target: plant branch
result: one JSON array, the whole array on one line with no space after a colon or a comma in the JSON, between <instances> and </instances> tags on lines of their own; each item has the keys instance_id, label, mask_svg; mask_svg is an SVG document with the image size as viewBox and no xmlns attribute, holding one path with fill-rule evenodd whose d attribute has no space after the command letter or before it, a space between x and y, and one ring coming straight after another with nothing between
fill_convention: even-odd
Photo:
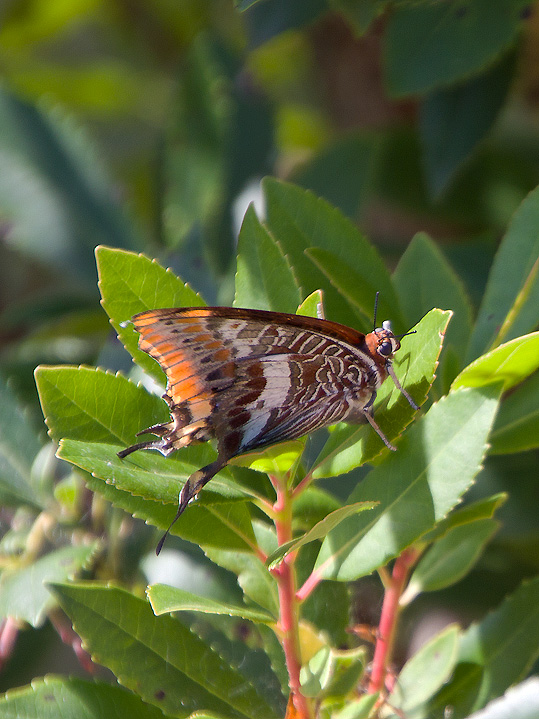
<instances>
[{"instance_id":1,"label":"plant branch","mask_svg":"<svg viewBox=\"0 0 539 719\"><path fill-rule=\"evenodd\" d=\"M396 560L389 581L385 586L385 591L381 614L378 634L376 642L368 693L374 693L383 690L391 658L399 613L399 601L406 584L410 571L417 559L419 551L412 547L404 551Z\"/></svg>"},{"instance_id":2,"label":"plant branch","mask_svg":"<svg viewBox=\"0 0 539 719\"><path fill-rule=\"evenodd\" d=\"M297 719L310 719L311 713L308 701L301 693L300 680L301 656L299 638L299 607L296 597L294 565L296 553L292 552L272 571L278 585L279 605L280 610L279 627L289 678L289 684L292 699L296 712ZM274 507L276 532L279 545L292 540L292 496L285 479L274 475L269 475L277 495Z\"/></svg>"}]
</instances>

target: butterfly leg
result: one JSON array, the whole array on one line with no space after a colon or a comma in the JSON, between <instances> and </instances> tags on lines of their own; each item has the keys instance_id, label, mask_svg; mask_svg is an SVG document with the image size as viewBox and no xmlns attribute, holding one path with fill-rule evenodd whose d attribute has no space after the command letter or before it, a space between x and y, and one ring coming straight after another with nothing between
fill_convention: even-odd
<instances>
[{"instance_id":1,"label":"butterfly leg","mask_svg":"<svg viewBox=\"0 0 539 719\"><path fill-rule=\"evenodd\" d=\"M364 415L367 420L371 426L378 435L382 440L388 449L396 452L396 447L390 443L390 442L384 434L379 426L374 419L372 415L372 411L368 409L364 411Z\"/></svg>"},{"instance_id":2,"label":"butterfly leg","mask_svg":"<svg viewBox=\"0 0 539 719\"><path fill-rule=\"evenodd\" d=\"M384 434L379 426L374 419L373 414L373 405L376 398L376 392L373 392L372 396L365 406L363 407L362 412L366 419L374 430L379 436L387 447L392 451L396 451L396 447L392 445Z\"/></svg>"}]
</instances>

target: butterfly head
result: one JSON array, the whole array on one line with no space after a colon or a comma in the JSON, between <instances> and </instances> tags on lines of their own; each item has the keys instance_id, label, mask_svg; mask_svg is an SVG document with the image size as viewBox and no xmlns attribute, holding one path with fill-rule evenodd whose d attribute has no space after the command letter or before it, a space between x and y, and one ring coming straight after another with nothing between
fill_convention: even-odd
<instances>
[{"instance_id":1,"label":"butterfly head","mask_svg":"<svg viewBox=\"0 0 539 719\"><path fill-rule=\"evenodd\" d=\"M380 364L385 365L392 360L393 356L400 348L400 338L395 336L392 331L390 321L387 320L382 323L382 328L376 328L371 332L365 338L370 355Z\"/></svg>"},{"instance_id":2,"label":"butterfly head","mask_svg":"<svg viewBox=\"0 0 539 719\"><path fill-rule=\"evenodd\" d=\"M400 343L399 338L395 337L392 331L390 321L387 320L382 323L382 328L376 328L373 333L376 339L376 343L375 350L378 355L386 360L390 360L393 356L400 348Z\"/></svg>"}]
</instances>

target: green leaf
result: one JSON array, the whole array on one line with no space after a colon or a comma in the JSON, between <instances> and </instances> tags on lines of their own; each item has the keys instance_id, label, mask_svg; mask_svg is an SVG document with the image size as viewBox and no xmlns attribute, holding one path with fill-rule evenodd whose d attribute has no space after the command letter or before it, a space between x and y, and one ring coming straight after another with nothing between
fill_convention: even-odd
<instances>
[{"instance_id":1,"label":"green leaf","mask_svg":"<svg viewBox=\"0 0 539 719\"><path fill-rule=\"evenodd\" d=\"M195 460L194 464L150 453L141 452L132 459L121 460L117 456L118 446L95 443L87 443L67 439L62 442L57 454L61 458L88 472L101 481L100 484L92 483L92 489L101 493L114 503L162 529L169 526L176 512L179 492L186 478L194 471L204 464ZM192 504L170 532L203 546L207 545L242 551L253 551L255 543L249 512L243 502L231 504L231 500L245 498L244 494L231 483L216 477L212 482L211 489L205 490L198 501ZM149 500L142 503L132 503L122 495L109 491L103 482L113 485L116 490ZM195 447L181 453L189 456L191 449L198 450L203 448ZM173 505L164 508L160 502L167 502Z\"/></svg>"},{"instance_id":2,"label":"green leaf","mask_svg":"<svg viewBox=\"0 0 539 719\"><path fill-rule=\"evenodd\" d=\"M316 290L306 297L300 305L298 306L296 314L316 318L320 316L320 310L322 310L321 316L325 317L322 291Z\"/></svg>"},{"instance_id":3,"label":"green leaf","mask_svg":"<svg viewBox=\"0 0 539 719\"><path fill-rule=\"evenodd\" d=\"M368 719L372 716L372 712L380 697L378 693L372 694L364 695L355 701L347 701L345 708L332 716L332 719Z\"/></svg>"},{"instance_id":4,"label":"green leaf","mask_svg":"<svg viewBox=\"0 0 539 719\"><path fill-rule=\"evenodd\" d=\"M388 699L389 704L399 709L403 714L407 714L415 708L428 700L447 681L457 661L460 630L456 623L446 627L439 633L423 645L405 664L400 673Z\"/></svg>"},{"instance_id":5,"label":"green leaf","mask_svg":"<svg viewBox=\"0 0 539 719\"><path fill-rule=\"evenodd\" d=\"M324 646L312 657L308 663L301 668L300 677L302 694L309 697L332 696L345 696L356 687L367 663L366 647L359 647L349 650L336 650L328 646Z\"/></svg>"},{"instance_id":6,"label":"green leaf","mask_svg":"<svg viewBox=\"0 0 539 719\"><path fill-rule=\"evenodd\" d=\"M353 220L357 217L362 202L369 191L378 143L372 135L351 133L339 138L324 147L313 159L302 165L292 176L293 182L312 191L315 195L323 197Z\"/></svg>"},{"instance_id":7,"label":"green leaf","mask_svg":"<svg viewBox=\"0 0 539 719\"><path fill-rule=\"evenodd\" d=\"M361 274L351 267L349 261L338 257L334 252L319 248L309 248L305 250L305 254L320 270L330 281L340 294L368 320L373 317L372 298L376 296L377 288L376 277L368 274L367 267ZM402 325L403 323L399 313L395 316L395 308L391 319Z\"/></svg>"},{"instance_id":8,"label":"green leaf","mask_svg":"<svg viewBox=\"0 0 539 719\"><path fill-rule=\"evenodd\" d=\"M156 362L144 352L138 349L138 334L131 323L122 328L122 323L128 322L134 314L155 308L190 306L203 306L204 302L189 286L185 284L169 269L165 269L156 261L135 253L99 246L95 251L99 278L99 286L102 297L102 304L121 341L140 367L162 385L165 384L164 375Z\"/></svg>"},{"instance_id":9,"label":"green leaf","mask_svg":"<svg viewBox=\"0 0 539 719\"><path fill-rule=\"evenodd\" d=\"M375 506L375 503L369 502L362 502L344 506L331 512L307 532L298 538L279 545L278 549L269 556L266 563L270 571L274 569L282 560L288 554L311 542L322 539L333 529L348 517L363 511L371 509Z\"/></svg>"},{"instance_id":10,"label":"green leaf","mask_svg":"<svg viewBox=\"0 0 539 719\"><path fill-rule=\"evenodd\" d=\"M434 719L442 719L445 715L445 706L452 705L454 719L460 719L483 707L491 700L500 696L513 684L524 679L539 654L539 577L524 583L495 610L478 623L472 624L463 634L459 650L458 664L451 682L438 694L429 707L428 717Z\"/></svg>"},{"instance_id":11,"label":"green leaf","mask_svg":"<svg viewBox=\"0 0 539 719\"><path fill-rule=\"evenodd\" d=\"M29 565L18 568L4 570L0 582L0 616L5 617L9 616L19 620L25 621L35 627L41 626L46 618L46 613L55 603L46 586L46 582L58 582L73 578L84 568L88 568L92 558L99 548L99 544L95 542L88 546L63 547L46 555Z\"/></svg>"},{"instance_id":12,"label":"green leaf","mask_svg":"<svg viewBox=\"0 0 539 719\"><path fill-rule=\"evenodd\" d=\"M292 270L285 255L273 237L260 222L252 205L246 211L238 241L236 288L234 306L293 313L302 299Z\"/></svg>"},{"instance_id":13,"label":"green leaf","mask_svg":"<svg viewBox=\"0 0 539 719\"><path fill-rule=\"evenodd\" d=\"M433 307L449 308L454 312L445 336L444 347L453 346L459 358L463 361L472 326L472 315L471 304L463 284L438 247L426 233L419 233L412 240L401 257L393 276L394 285L408 326L412 326Z\"/></svg>"},{"instance_id":14,"label":"green leaf","mask_svg":"<svg viewBox=\"0 0 539 719\"><path fill-rule=\"evenodd\" d=\"M166 404L160 399L134 384L121 375L94 368L65 366L51 367L40 366L36 369L35 376L41 404L50 434L55 441L66 438L124 445L132 443L138 431L158 422L167 421L169 415Z\"/></svg>"},{"instance_id":15,"label":"green leaf","mask_svg":"<svg viewBox=\"0 0 539 719\"><path fill-rule=\"evenodd\" d=\"M258 555L235 552L211 547L204 547L205 554L213 562L237 575L239 584L245 594L257 604L267 610L272 616L278 616L279 612L278 592L276 583L263 561ZM277 543L274 531L267 527L263 527L254 523L253 525L260 548L267 556L276 549Z\"/></svg>"},{"instance_id":16,"label":"green leaf","mask_svg":"<svg viewBox=\"0 0 539 719\"><path fill-rule=\"evenodd\" d=\"M536 372L502 402L491 437L491 453L496 454L506 454L530 450L539 447L539 373Z\"/></svg>"},{"instance_id":17,"label":"green leaf","mask_svg":"<svg viewBox=\"0 0 539 719\"><path fill-rule=\"evenodd\" d=\"M85 681L75 678L66 678L49 675L42 679L33 680L31 685L11 690L0 699L0 716L4 719L58 719L58 717L77 717L77 719L124 719L128 717L137 717L137 719L167 719L160 709L145 703L135 694L120 687L96 681Z\"/></svg>"},{"instance_id":18,"label":"green leaf","mask_svg":"<svg viewBox=\"0 0 539 719\"><path fill-rule=\"evenodd\" d=\"M156 615L178 611L192 611L196 612L239 617L258 623L272 624L276 622L276 617L264 611L247 606L235 605L218 601L205 597L193 594L182 589L177 588L162 584L149 586L146 593Z\"/></svg>"},{"instance_id":19,"label":"green leaf","mask_svg":"<svg viewBox=\"0 0 539 719\"><path fill-rule=\"evenodd\" d=\"M342 297L327 278L305 253L308 248L317 248L335 253L338 259L345 263L348 269L367 279L371 285L380 291L380 315L398 320L399 313L398 306L389 275L381 258L376 250L347 218L324 200L303 189L267 177L263 182L267 208L267 222L269 229L290 261L305 296L319 289L323 289L328 318L351 326L358 323L357 313L343 301ZM373 293L369 305L364 308L365 317L371 317L374 298ZM364 325L372 325L372 321ZM339 238L338 244L334 238Z\"/></svg>"},{"instance_id":20,"label":"green leaf","mask_svg":"<svg viewBox=\"0 0 539 719\"><path fill-rule=\"evenodd\" d=\"M521 23L522 13L530 3L523 0L496 0L494 5L491 0L462 0L450 4L442 3L399 4L390 16L386 37L386 54L387 80L391 94L395 96L424 93L434 88L443 87L478 73L489 67L515 42Z\"/></svg>"},{"instance_id":21,"label":"green leaf","mask_svg":"<svg viewBox=\"0 0 539 719\"><path fill-rule=\"evenodd\" d=\"M385 564L428 531L456 505L480 469L486 449L487 438L497 409L499 389L494 387L456 391L433 406L402 438L398 451L387 456L356 488L349 497L348 502L377 501L378 505L368 513L345 520L326 537L316 562L314 573L316 577L349 581L364 575Z\"/></svg>"},{"instance_id":22,"label":"green leaf","mask_svg":"<svg viewBox=\"0 0 539 719\"><path fill-rule=\"evenodd\" d=\"M270 474L284 474L292 469L302 454L305 444L305 440L292 440L279 443L266 449L243 454L236 457L231 460L231 466L248 467L258 472Z\"/></svg>"},{"instance_id":23,"label":"green leaf","mask_svg":"<svg viewBox=\"0 0 539 719\"><path fill-rule=\"evenodd\" d=\"M479 76L461 84L430 93L423 102L420 114L420 127L426 176L430 194L435 198L444 193L459 168L465 161L491 128L505 100L510 85L514 77L514 57L512 53L506 58Z\"/></svg>"},{"instance_id":24,"label":"green leaf","mask_svg":"<svg viewBox=\"0 0 539 719\"><path fill-rule=\"evenodd\" d=\"M538 326L537 309L539 305L539 275L538 271L539 243L539 187L531 192L522 203L514 216L495 257L468 350L467 361L474 360L487 349L506 341L530 332Z\"/></svg>"},{"instance_id":25,"label":"green leaf","mask_svg":"<svg viewBox=\"0 0 539 719\"><path fill-rule=\"evenodd\" d=\"M393 365L400 382L405 387L417 404L422 404L434 379L437 364L445 332L451 315L451 311L431 310L416 327L417 332L403 339L401 349L396 355ZM333 430L320 455L315 462L314 477L319 478L343 474L371 460L386 448L382 441L369 425L358 427L342 423ZM377 400L374 406L374 418L390 441L399 436L411 421L415 412L406 399L395 386L392 380L388 377L377 394Z\"/></svg>"},{"instance_id":26,"label":"green leaf","mask_svg":"<svg viewBox=\"0 0 539 719\"><path fill-rule=\"evenodd\" d=\"M539 331L525 336L514 339L483 355L469 365L457 376L452 385L452 390L467 386L476 387L497 382L503 383L503 389L508 390L521 382L539 368Z\"/></svg>"},{"instance_id":27,"label":"green leaf","mask_svg":"<svg viewBox=\"0 0 539 719\"><path fill-rule=\"evenodd\" d=\"M506 502L508 497L507 493L499 493L466 505L453 511L445 518L440 522L436 526L433 530L422 537L420 542L427 544L445 536L449 531L453 529L477 520L492 518L496 510Z\"/></svg>"},{"instance_id":28,"label":"green leaf","mask_svg":"<svg viewBox=\"0 0 539 719\"><path fill-rule=\"evenodd\" d=\"M469 522L451 529L431 546L419 562L414 571L405 592L401 598L402 604L409 603L422 592L435 591L454 584L467 574L479 558L486 544L499 527L499 523L493 519L485 518Z\"/></svg>"},{"instance_id":29,"label":"green leaf","mask_svg":"<svg viewBox=\"0 0 539 719\"><path fill-rule=\"evenodd\" d=\"M155 617L148 603L121 589L90 584L66 585L56 584L54 590L62 607L72 621L75 630L83 640L85 646L95 660L109 668L121 683L139 694L143 700L174 716L185 717L195 710L205 710L226 716L258 718L276 716L275 711L257 693L253 686L237 671L228 666L220 655L182 624L169 616Z\"/></svg>"},{"instance_id":30,"label":"green leaf","mask_svg":"<svg viewBox=\"0 0 539 719\"><path fill-rule=\"evenodd\" d=\"M12 391L4 379L0 376L0 491L3 503L12 503L17 504L21 501L34 507L42 507L42 501L31 484L31 474L32 462L40 450L41 446L35 433Z\"/></svg>"}]
</instances>

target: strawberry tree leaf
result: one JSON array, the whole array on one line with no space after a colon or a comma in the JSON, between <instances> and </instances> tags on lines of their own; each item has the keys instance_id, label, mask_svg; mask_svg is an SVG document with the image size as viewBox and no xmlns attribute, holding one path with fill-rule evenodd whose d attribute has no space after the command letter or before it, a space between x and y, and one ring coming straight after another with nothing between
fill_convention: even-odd
<instances>
[{"instance_id":1,"label":"strawberry tree leaf","mask_svg":"<svg viewBox=\"0 0 539 719\"><path fill-rule=\"evenodd\" d=\"M459 645L458 662L451 680L436 696L428 706L427 715L433 719L443 719L448 705L452 706L454 719L461 719L482 708L491 700L500 696L513 684L523 679L539 655L539 577L525 582L496 609L490 613L480 622L472 624L463 634Z\"/></svg>"},{"instance_id":2,"label":"strawberry tree leaf","mask_svg":"<svg viewBox=\"0 0 539 719\"><path fill-rule=\"evenodd\" d=\"M504 391L510 389L518 384L539 368L539 331L531 334L512 340L483 355L469 365L457 376L452 385L453 390L462 387L476 387L497 382L502 382Z\"/></svg>"},{"instance_id":3,"label":"strawberry tree leaf","mask_svg":"<svg viewBox=\"0 0 539 719\"><path fill-rule=\"evenodd\" d=\"M322 539L333 529L348 517L363 511L371 509L375 506L375 503L369 502L360 502L347 505L331 512L301 537L279 545L278 549L268 557L267 564L270 571L280 564L283 558L288 554L311 542Z\"/></svg>"},{"instance_id":4,"label":"strawberry tree leaf","mask_svg":"<svg viewBox=\"0 0 539 719\"><path fill-rule=\"evenodd\" d=\"M539 274L538 270L539 244L539 235L536 230L539 225L539 186L527 196L516 212L505 236L500 245L490 272L486 288L468 349L467 361L473 360L492 346L530 332L538 326L537 307L539 303ZM503 329L503 336L499 335Z\"/></svg>"},{"instance_id":5,"label":"strawberry tree leaf","mask_svg":"<svg viewBox=\"0 0 539 719\"><path fill-rule=\"evenodd\" d=\"M46 619L47 612L55 603L46 585L47 582L57 582L73 578L84 568L88 568L93 557L99 549L99 543L95 542L87 546L68 546L49 553L28 565L4 570L0 582L0 616L4 617L8 616L27 622L35 627L41 626Z\"/></svg>"},{"instance_id":6,"label":"strawberry tree leaf","mask_svg":"<svg viewBox=\"0 0 539 719\"><path fill-rule=\"evenodd\" d=\"M33 680L31 685L11 690L0 699L0 715L6 719L17 717L21 719L56 719L60 716L65 717L76 717L80 719L123 719L130 716L140 719L169 719L170 715L166 715L158 708L144 702L139 696L120 687L96 681L86 681L72 677L66 678L49 675L42 679ZM211 719L219 719L216 714Z\"/></svg>"},{"instance_id":7,"label":"strawberry tree leaf","mask_svg":"<svg viewBox=\"0 0 539 719\"><path fill-rule=\"evenodd\" d=\"M433 696L449 678L458 658L458 648L460 632L458 625L452 624L445 628L421 647L406 663L399 674L388 700L391 705L397 707L403 714L408 714Z\"/></svg>"},{"instance_id":8,"label":"strawberry tree leaf","mask_svg":"<svg viewBox=\"0 0 539 719\"><path fill-rule=\"evenodd\" d=\"M521 14L528 4L525 0L499 0L494 13L490 0L468 0L464 2L447 3L400 3L391 15L387 30L386 47L387 78L391 94L396 96L423 93L433 88L445 86L480 72L494 63L516 40L522 19Z\"/></svg>"},{"instance_id":9,"label":"strawberry tree leaf","mask_svg":"<svg viewBox=\"0 0 539 719\"><path fill-rule=\"evenodd\" d=\"M309 191L267 177L263 182L267 208L267 226L288 258L305 296L319 289L323 291L328 318L353 326L358 323L358 315L347 303L343 303L343 298L320 269L304 252L310 248L319 248L336 254L338 259L346 264L348 269L367 279L371 285L380 291L380 315L398 320L399 312L398 305L388 272L378 252L358 230L356 226L338 210ZM371 317L374 296L374 292L368 303L362 310L365 317Z\"/></svg>"},{"instance_id":10,"label":"strawberry tree leaf","mask_svg":"<svg viewBox=\"0 0 539 719\"><path fill-rule=\"evenodd\" d=\"M260 222L252 205L246 212L240 232L238 242L236 280L236 288L234 306L239 307L294 313L301 300L299 288L288 260L273 237Z\"/></svg>"},{"instance_id":11,"label":"strawberry tree leaf","mask_svg":"<svg viewBox=\"0 0 539 719\"><path fill-rule=\"evenodd\" d=\"M432 545L421 559L415 568L406 590L401 598L401 603L405 604L410 602L422 592L435 591L454 584L467 574L477 561L484 547L499 527L499 523L495 519L483 518L452 528Z\"/></svg>"},{"instance_id":12,"label":"strawberry tree leaf","mask_svg":"<svg viewBox=\"0 0 539 719\"><path fill-rule=\"evenodd\" d=\"M139 366L159 383L164 386L164 375L156 362L144 352L138 349L138 334L129 322L134 314L156 308L190 306L201 306L205 304L199 295L183 282L169 269L165 269L156 261L136 253L100 246L95 249L99 280L99 286L102 297L102 304L121 341Z\"/></svg>"},{"instance_id":13,"label":"strawberry tree leaf","mask_svg":"<svg viewBox=\"0 0 539 719\"><path fill-rule=\"evenodd\" d=\"M120 683L137 692L143 700L175 716L186 717L196 709L241 718L277 717L276 712L239 671L231 667L221 656L183 624L169 616L156 617L147 602L124 590L110 586L106 587L88 583L75 585L57 584L53 586L53 591L94 660L108 667L115 675Z\"/></svg>"},{"instance_id":14,"label":"strawberry tree leaf","mask_svg":"<svg viewBox=\"0 0 539 719\"><path fill-rule=\"evenodd\" d=\"M244 606L221 602L174 587L162 584L155 584L147 588L147 595L155 614L159 615L176 611L191 611L212 614L234 616L258 623L272 624L278 621L276 617L260 609Z\"/></svg>"},{"instance_id":15,"label":"strawberry tree leaf","mask_svg":"<svg viewBox=\"0 0 539 719\"><path fill-rule=\"evenodd\" d=\"M349 497L349 502L366 501L380 502L371 512L346 519L326 537L316 562L314 572L315 578L336 579L340 581L349 581L364 575L385 564L428 531L456 505L481 468L487 445L487 440L496 412L500 391L498 386L455 391L431 407L427 414L416 422L401 440L398 451L387 456L356 488Z\"/></svg>"},{"instance_id":16,"label":"strawberry tree leaf","mask_svg":"<svg viewBox=\"0 0 539 719\"><path fill-rule=\"evenodd\" d=\"M496 454L506 454L530 450L539 447L539 372L536 372L505 399L501 405L491 437L491 453Z\"/></svg>"}]
</instances>

